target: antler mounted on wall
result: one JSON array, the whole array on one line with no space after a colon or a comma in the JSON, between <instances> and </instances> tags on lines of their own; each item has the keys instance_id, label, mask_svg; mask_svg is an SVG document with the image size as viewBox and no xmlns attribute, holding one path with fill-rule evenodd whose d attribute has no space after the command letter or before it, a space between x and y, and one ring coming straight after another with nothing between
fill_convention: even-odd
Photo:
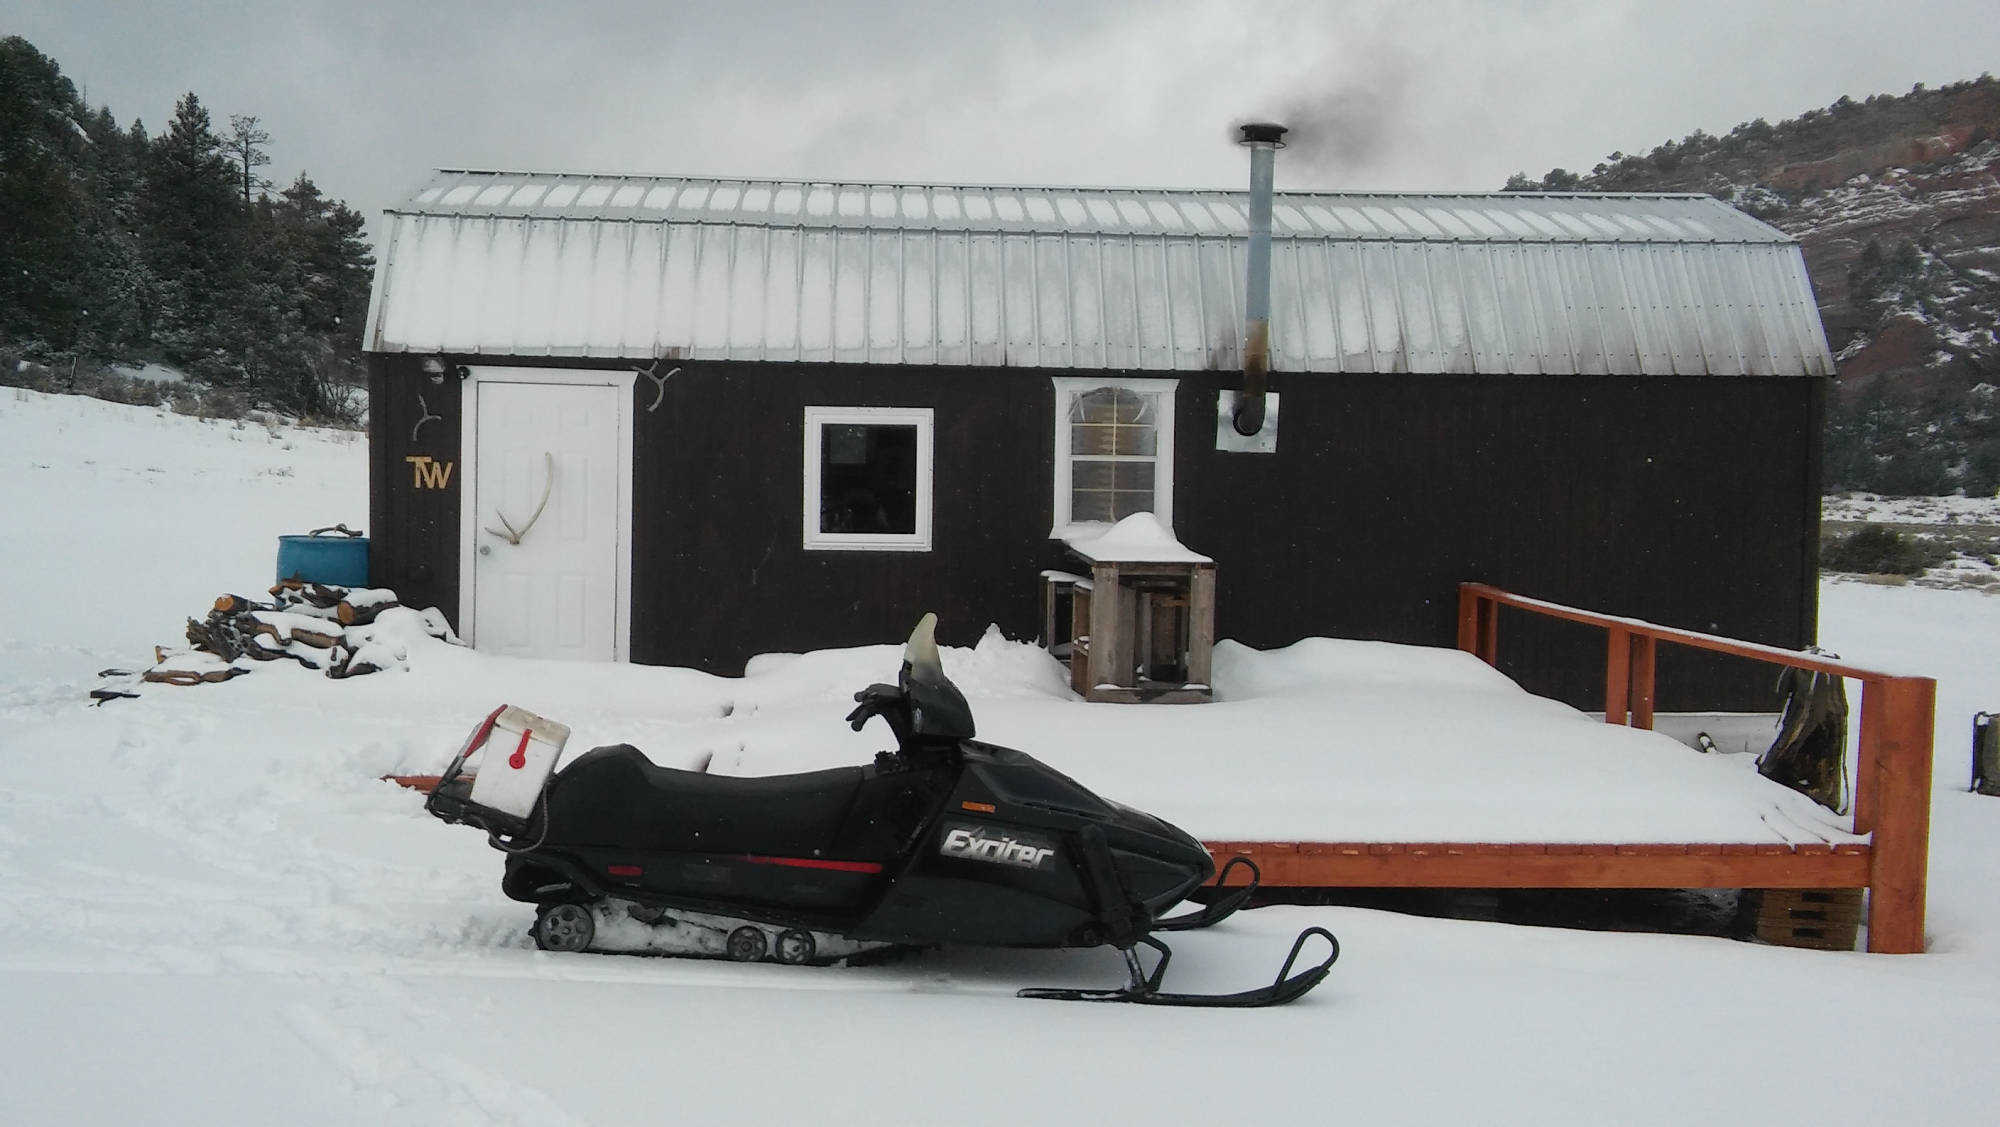
<instances>
[{"instance_id":1,"label":"antler mounted on wall","mask_svg":"<svg viewBox=\"0 0 2000 1127\"><path fill-rule=\"evenodd\" d=\"M505 529L505 532L486 527L486 532L506 540L512 545L518 546L546 508L552 492L554 473L553 457L551 453L545 453L546 482L543 495L535 511L520 528L516 529L508 519L496 509L496 515Z\"/></svg>"},{"instance_id":2,"label":"antler mounted on wall","mask_svg":"<svg viewBox=\"0 0 2000 1127\"><path fill-rule=\"evenodd\" d=\"M666 381L681 371L678 366L663 374L658 374L658 368L664 362L664 358L657 358L645 368L634 367L632 370L654 382L657 392L655 400L646 408L649 413L655 411L664 400L664 389Z\"/></svg>"},{"instance_id":3,"label":"antler mounted on wall","mask_svg":"<svg viewBox=\"0 0 2000 1127\"><path fill-rule=\"evenodd\" d=\"M415 445L419 433L425 424L432 421L441 421L441 416L430 412L423 395L419 394L420 417L414 425L411 434L411 444Z\"/></svg>"}]
</instances>

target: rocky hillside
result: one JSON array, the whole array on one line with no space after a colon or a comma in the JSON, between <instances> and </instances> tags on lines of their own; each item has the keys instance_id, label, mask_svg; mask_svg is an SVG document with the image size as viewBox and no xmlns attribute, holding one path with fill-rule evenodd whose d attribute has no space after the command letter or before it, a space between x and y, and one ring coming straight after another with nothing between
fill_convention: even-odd
<instances>
[{"instance_id":1,"label":"rocky hillside","mask_svg":"<svg viewBox=\"0 0 2000 1127\"><path fill-rule=\"evenodd\" d=\"M1718 137L1699 132L1641 155L1613 154L1587 174L1555 169L1537 181L1518 174L1506 186L1512 190L1700 191L1716 195L1796 236L1802 245L1840 372L1827 420L1827 487L1902 494L1993 493L2000 488L2000 339L2000 81L1984 74L1976 80L1856 101L1848 97L1773 125L1759 118Z\"/></svg>"}]
</instances>

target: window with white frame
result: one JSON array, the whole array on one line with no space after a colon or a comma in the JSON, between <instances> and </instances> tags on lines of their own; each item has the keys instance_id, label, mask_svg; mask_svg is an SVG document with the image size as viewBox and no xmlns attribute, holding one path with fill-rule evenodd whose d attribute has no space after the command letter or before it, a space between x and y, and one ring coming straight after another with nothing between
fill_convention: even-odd
<instances>
[{"instance_id":1,"label":"window with white frame","mask_svg":"<svg viewBox=\"0 0 2000 1127\"><path fill-rule=\"evenodd\" d=\"M808 549L926 551L931 548L932 516L933 410L929 408L899 408L808 406L804 415L803 545Z\"/></svg>"},{"instance_id":2,"label":"window with white frame","mask_svg":"<svg viewBox=\"0 0 2000 1127\"><path fill-rule=\"evenodd\" d=\"M1054 537L1072 536L1102 528L1136 512L1151 512L1171 529L1174 396L1177 381L1166 379L1111 380L1054 376L1055 412Z\"/></svg>"}]
</instances>

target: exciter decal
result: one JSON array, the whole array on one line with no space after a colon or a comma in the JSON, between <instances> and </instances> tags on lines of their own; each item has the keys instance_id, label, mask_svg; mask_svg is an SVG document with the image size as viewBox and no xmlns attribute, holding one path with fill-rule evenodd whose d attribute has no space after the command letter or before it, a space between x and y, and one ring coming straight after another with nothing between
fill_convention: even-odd
<instances>
[{"instance_id":1,"label":"exciter decal","mask_svg":"<svg viewBox=\"0 0 2000 1127\"><path fill-rule=\"evenodd\" d=\"M1028 869L1041 869L1055 854L1055 849L1033 841L1002 835L994 835L979 827L949 826L943 838L939 852L943 856L990 862Z\"/></svg>"}]
</instances>

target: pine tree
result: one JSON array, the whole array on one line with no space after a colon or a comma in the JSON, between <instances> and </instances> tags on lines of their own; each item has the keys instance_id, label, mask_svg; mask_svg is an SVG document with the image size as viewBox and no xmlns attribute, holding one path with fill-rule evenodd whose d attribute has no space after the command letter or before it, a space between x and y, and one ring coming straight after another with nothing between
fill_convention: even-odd
<instances>
[{"instance_id":1,"label":"pine tree","mask_svg":"<svg viewBox=\"0 0 2000 1127\"><path fill-rule=\"evenodd\" d=\"M261 146L270 141L270 134L260 128L260 118L253 115L231 115L230 132L223 145L230 161L237 166L240 177L243 204L247 207L252 201L252 192L272 186L271 181L255 175L255 168L270 164L270 158Z\"/></svg>"},{"instance_id":2,"label":"pine tree","mask_svg":"<svg viewBox=\"0 0 2000 1127\"><path fill-rule=\"evenodd\" d=\"M208 378L223 382L242 382L246 374L221 345L227 337L228 292L235 283L243 221L234 172L223 155L207 111L191 91L177 102L174 119L149 150L140 213L148 264L158 284L158 302L151 318L154 338L166 355Z\"/></svg>"},{"instance_id":3,"label":"pine tree","mask_svg":"<svg viewBox=\"0 0 2000 1127\"><path fill-rule=\"evenodd\" d=\"M86 115L74 86L53 62L20 36L0 38L0 332L40 341L57 350L73 347L84 302L82 259L85 248L80 221L85 205L80 167L88 140L79 121Z\"/></svg>"}]
</instances>

